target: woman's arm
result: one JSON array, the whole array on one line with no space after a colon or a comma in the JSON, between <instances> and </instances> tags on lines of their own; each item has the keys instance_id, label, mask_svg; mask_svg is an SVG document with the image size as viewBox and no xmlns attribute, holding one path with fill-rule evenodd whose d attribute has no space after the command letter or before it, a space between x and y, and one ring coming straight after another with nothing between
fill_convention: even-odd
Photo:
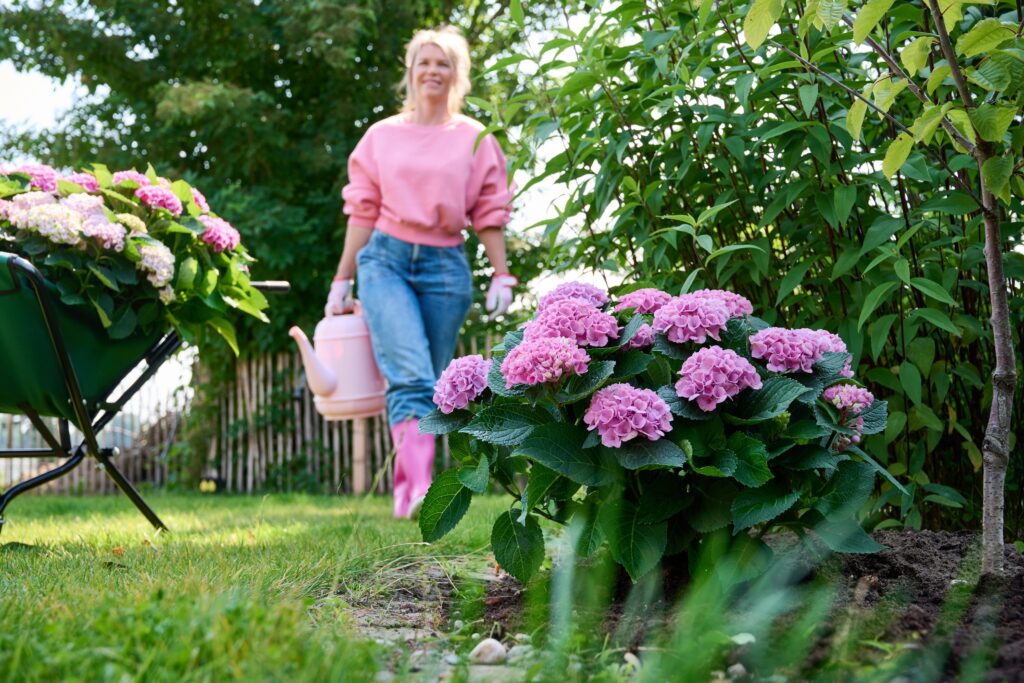
<instances>
[{"instance_id":1,"label":"woman's arm","mask_svg":"<svg viewBox=\"0 0 1024 683\"><path fill-rule=\"evenodd\" d=\"M372 235L373 229L349 225L347 228L342 252L336 272L336 279L352 280L356 272L356 257L358 253L367 243ZM505 247L502 243L502 254Z\"/></svg>"},{"instance_id":2,"label":"woman's arm","mask_svg":"<svg viewBox=\"0 0 1024 683\"><path fill-rule=\"evenodd\" d=\"M494 269L494 275L499 275L509 273L506 257L506 248L504 234L504 229L501 227L489 227L478 230L478 238L483 245L487 256Z\"/></svg>"}]
</instances>

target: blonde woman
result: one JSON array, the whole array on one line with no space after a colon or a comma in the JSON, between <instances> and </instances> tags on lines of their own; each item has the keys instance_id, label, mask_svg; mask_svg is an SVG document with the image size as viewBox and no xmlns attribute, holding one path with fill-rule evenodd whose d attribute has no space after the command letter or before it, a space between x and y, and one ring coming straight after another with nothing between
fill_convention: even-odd
<instances>
[{"instance_id":1,"label":"blonde woman","mask_svg":"<svg viewBox=\"0 0 1024 683\"><path fill-rule=\"evenodd\" d=\"M348 184L343 191L347 228L343 251L324 311L327 316L352 311L354 279L358 271L359 296L379 366L388 382L387 409L396 455L394 474L394 516L414 516L431 482L435 437L418 433L418 420L433 409L433 386L455 351L459 331L471 304L471 276L463 245L463 230L471 225L483 245L494 270L485 308L494 316L506 312L517 280L508 272L504 236L511 197L504 154L491 134L476 142L484 126L459 112L470 87L470 60L467 42L452 28L418 31L406 48L403 111L370 126L348 159Z\"/></svg>"}]
</instances>

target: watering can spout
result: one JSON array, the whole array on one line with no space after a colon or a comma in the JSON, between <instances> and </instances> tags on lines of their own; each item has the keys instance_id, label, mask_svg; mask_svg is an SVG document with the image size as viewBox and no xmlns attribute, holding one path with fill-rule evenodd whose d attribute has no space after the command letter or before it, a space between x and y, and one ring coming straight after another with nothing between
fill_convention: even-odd
<instances>
[{"instance_id":1,"label":"watering can spout","mask_svg":"<svg viewBox=\"0 0 1024 683\"><path fill-rule=\"evenodd\" d=\"M337 375L318 358L316 353L306 334L298 326L293 326L289 331L289 335L295 340L300 352L308 385L313 394L320 397L328 396L334 392L338 381Z\"/></svg>"}]
</instances>

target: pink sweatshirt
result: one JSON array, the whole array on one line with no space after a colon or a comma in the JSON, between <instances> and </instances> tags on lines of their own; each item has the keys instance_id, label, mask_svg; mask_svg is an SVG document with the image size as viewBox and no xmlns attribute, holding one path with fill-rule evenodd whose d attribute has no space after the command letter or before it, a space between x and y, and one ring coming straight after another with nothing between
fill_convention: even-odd
<instances>
[{"instance_id":1,"label":"pink sweatshirt","mask_svg":"<svg viewBox=\"0 0 1024 683\"><path fill-rule=\"evenodd\" d=\"M462 231L470 224L477 230L503 226L508 222L512 193L508 183L505 158L494 135L488 134L473 151L478 135L486 127L471 118L458 114L448 123L440 125L413 124L404 113L377 122L369 128L348 159L348 183L343 190L344 213L348 215L348 225L376 229L407 242L431 246L456 246L463 242Z\"/></svg>"}]
</instances>

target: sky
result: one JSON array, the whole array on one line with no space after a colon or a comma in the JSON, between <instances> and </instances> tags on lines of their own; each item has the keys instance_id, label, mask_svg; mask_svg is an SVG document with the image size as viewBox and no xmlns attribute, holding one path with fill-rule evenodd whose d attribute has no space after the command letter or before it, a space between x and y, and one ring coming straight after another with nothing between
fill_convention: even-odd
<instances>
[{"instance_id":1,"label":"sky","mask_svg":"<svg viewBox=\"0 0 1024 683\"><path fill-rule=\"evenodd\" d=\"M63 83L34 72L19 72L10 61L0 61L0 122L5 126L15 125L21 128L43 129L54 125L60 115L72 105L77 85L70 80Z\"/></svg>"}]
</instances>

